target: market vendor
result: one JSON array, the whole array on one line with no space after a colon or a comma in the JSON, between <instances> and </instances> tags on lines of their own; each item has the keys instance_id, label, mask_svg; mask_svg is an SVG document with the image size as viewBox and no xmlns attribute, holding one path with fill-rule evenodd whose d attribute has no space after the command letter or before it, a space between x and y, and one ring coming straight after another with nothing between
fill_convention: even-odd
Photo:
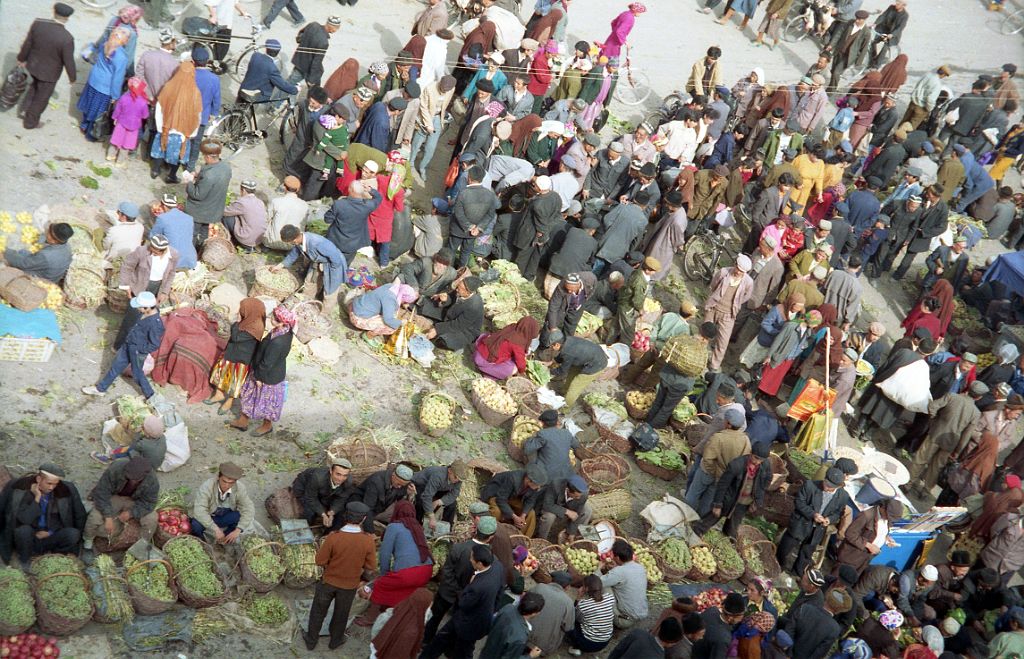
<instances>
[{"instance_id":1,"label":"market vendor","mask_svg":"<svg viewBox=\"0 0 1024 659\"><path fill-rule=\"evenodd\" d=\"M442 306L442 316L440 322L435 323L426 333L427 338L435 341L437 346L450 350L459 350L473 343L479 336L482 330L484 319L484 309L482 299L477 291L483 283L477 276L469 276L457 282L454 295L443 293L438 295L437 302Z\"/></svg>"},{"instance_id":2,"label":"market vendor","mask_svg":"<svg viewBox=\"0 0 1024 659\"><path fill-rule=\"evenodd\" d=\"M456 502L460 494L463 480L469 475L469 467L463 460L457 459L448 465L429 466L414 474L412 482L416 489L415 506L417 520L423 522L425 517L431 531L436 528L438 519L453 525L457 510Z\"/></svg>"},{"instance_id":3,"label":"market vendor","mask_svg":"<svg viewBox=\"0 0 1024 659\"><path fill-rule=\"evenodd\" d=\"M494 475L481 490L480 499L489 504L491 514L500 522L511 524L521 531L526 537L533 537L536 525L537 509L541 503L544 489L549 483L549 478L543 466L536 462L528 465L525 469L505 471Z\"/></svg>"},{"instance_id":4,"label":"market vendor","mask_svg":"<svg viewBox=\"0 0 1024 659\"><path fill-rule=\"evenodd\" d=\"M507 326L495 332L482 334L476 341L476 348L474 352L474 362L480 372L498 380L503 380L517 374L525 373L527 364L527 356L531 351L531 346L540 334L540 327L537 321L527 314L513 324Z\"/></svg>"},{"instance_id":5,"label":"market vendor","mask_svg":"<svg viewBox=\"0 0 1024 659\"><path fill-rule=\"evenodd\" d=\"M192 535L219 544L235 544L242 532L251 533L254 528L255 507L246 487L240 480L244 475L242 468L231 462L224 462L219 465L217 476L204 482L197 491L193 502L191 519Z\"/></svg>"},{"instance_id":6,"label":"market vendor","mask_svg":"<svg viewBox=\"0 0 1024 659\"><path fill-rule=\"evenodd\" d=\"M567 543L579 537L579 527L589 525L594 512L588 501L589 487L586 481L580 476L574 474L566 480L554 481L550 487L545 488L545 495L541 507L542 512L538 520L536 537L549 541L552 530L558 530L559 543L563 538Z\"/></svg>"},{"instance_id":7,"label":"market vendor","mask_svg":"<svg viewBox=\"0 0 1024 659\"><path fill-rule=\"evenodd\" d=\"M41 248L33 254L26 249L15 250L7 249L3 254L3 259L9 267L20 269L27 275L39 277L58 284L64 277L71 263L72 257L72 252L68 242L75 232L70 224L61 222L48 225L45 231L44 242Z\"/></svg>"},{"instance_id":8,"label":"market vendor","mask_svg":"<svg viewBox=\"0 0 1024 659\"><path fill-rule=\"evenodd\" d=\"M108 464L117 459L126 459L139 455L146 457L150 463L158 468L162 465L166 456L167 445L165 435L165 425L163 420L160 416L152 414L144 418L141 435L128 446L121 446L107 453L93 451L90 456L102 464Z\"/></svg>"},{"instance_id":9,"label":"market vendor","mask_svg":"<svg viewBox=\"0 0 1024 659\"><path fill-rule=\"evenodd\" d=\"M301 260L306 283L304 289L309 294L314 294L323 300L325 314L332 318L338 305L338 297L337 292L344 282L348 264L344 256L330 240L311 232L301 232L295 225L287 225L280 230L281 241L293 246L281 263L270 268L271 272L280 272Z\"/></svg>"},{"instance_id":10,"label":"market vendor","mask_svg":"<svg viewBox=\"0 0 1024 659\"><path fill-rule=\"evenodd\" d=\"M542 427L536 434L526 440L522 447L528 464L536 462L542 466L552 483L568 479L576 474L569 453L575 453L578 460L582 460L580 453L580 445L575 435L564 427L559 413L555 410L546 410L538 417Z\"/></svg>"},{"instance_id":11,"label":"market vendor","mask_svg":"<svg viewBox=\"0 0 1024 659\"><path fill-rule=\"evenodd\" d=\"M885 546L895 546L889 534L893 524L903 516L903 504L895 499L886 499L859 514L845 531L838 549L838 559L835 569L842 565L852 566L859 573L865 569L874 556L878 555Z\"/></svg>"},{"instance_id":12,"label":"market vendor","mask_svg":"<svg viewBox=\"0 0 1024 659\"><path fill-rule=\"evenodd\" d=\"M666 342L663 354L668 354L667 350L685 351L688 356L684 358L701 373L684 374L667 361L659 372L659 381L656 398L648 412L646 422L655 428L663 428L667 424L679 402L692 390L696 377L702 376L705 371L709 353L708 344L717 337L718 329L714 323L706 322L700 325L699 332L693 335L677 335Z\"/></svg>"},{"instance_id":13,"label":"market vendor","mask_svg":"<svg viewBox=\"0 0 1024 659\"><path fill-rule=\"evenodd\" d=\"M112 225L106 230L102 244L104 256L111 260L122 257L136 249L142 244L145 231L145 226L138 220L139 212L138 205L129 201L123 201L118 206L112 219Z\"/></svg>"},{"instance_id":14,"label":"market vendor","mask_svg":"<svg viewBox=\"0 0 1024 659\"><path fill-rule=\"evenodd\" d=\"M147 244L137 247L125 256L119 272L119 288L128 291L133 297L144 291L148 291L157 297L157 305L161 305L168 299L179 259L179 253L170 244L167 238L162 235L156 234L151 236ZM139 317L140 313L130 308L127 314Z\"/></svg>"},{"instance_id":15,"label":"market vendor","mask_svg":"<svg viewBox=\"0 0 1024 659\"><path fill-rule=\"evenodd\" d=\"M221 222L230 234L234 242L244 251L248 253L259 251L259 246L267 226L267 209L265 203L256 195L257 181L247 179L242 181L239 188L239 196L223 210L223 215Z\"/></svg>"},{"instance_id":16,"label":"market vendor","mask_svg":"<svg viewBox=\"0 0 1024 659\"><path fill-rule=\"evenodd\" d=\"M451 249L443 247L432 256L422 256L402 266L397 277L401 282L410 286L420 295L415 305L417 312L433 321L441 320L441 310L433 299L436 295L449 290L456 278L456 270L452 267L453 255Z\"/></svg>"},{"instance_id":17,"label":"market vendor","mask_svg":"<svg viewBox=\"0 0 1024 659\"><path fill-rule=\"evenodd\" d=\"M312 526L322 526L324 531L340 529L342 523L343 512L348 501L357 496L358 488L352 481L350 476L352 465L349 460L340 457L331 459L331 465L305 469L298 474L291 485L291 493L299 503L302 517Z\"/></svg>"},{"instance_id":18,"label":"market vendor","mask_svg":"<svg viewBox=\"0 0 1024 659\"><path fill-rule=\"evenodd\" d=\"M648 616L649 604L646 592L648 583L646 568L635 560L634 548L625 539L617 538L611 548L611 556L603 562L598 573L606 592L611 592L614 596L616 615L613 621L614 627L618 629L629 629ZM739 598L739 615L743 612L742 595L730 594Z\"/></svg>"},{"instance_id":19,"label":"market vendor","mask_svg":"<svg viewBox=\"0 0 1024 659\"><path fill-rule=\"evenodd\" d=\"M33 556L53 553L77 555L87 516L79 493L73 482L67 480L64 469L53 463L43 463L36 472L9 481L0 493L0 556L6 564L11 565L12 556L16 553L23 571L27 572Z\"/></svg>"},{"instance_id":20,"label":"market vendor","mask_svg":"<svg viewBox=\"0 0 1024 659\"><path fill-rule=\"evenodd\" d=\"M363 528L368 532L373 532L373 525L375 521L385 524L390 523L395 503L399 501L411 498L415 493L415 488L412 482L414 475L412 468L405 464L400 464L373 473L363 481L353 498L369 507L370 513L367 517Z\"/></svg>"},{"instance_id":21,"label":"market vendor","mask_svg":"<svg viewBox=\"0 0 1024 659\"><path fill-rule=\"evenodd\" d=\"M597 278L592 272L569 272L556 286L551 296L544 322L544 330L541 337L541 347L548 347L550 343L549 333L554 330L560 330L564 336L574 336L580 320L584 312L584 306L593 293L597 285Z\"/></svg>"},{"instance_id":22,"label":"market vendor","mask_svg":"<svg viewBox=\"0 0 1024 659\"><path fill-rule=\"evenodd\" d=\"M127 460L117 460L105 470L90 495L94 507L87 517L83 538L83 559L88 565L93 560L93 544L96 537L101 537L111 541L120 535L129 521L136 520L141 528L141 537L149 541L156 529L157 521L156 507L160 488L156 475L148 459L140 454Z\"/></svg>"},{"instance_id":23,"label":"market vendor","mask_svg":"<svg viewBox=\"0 0 1024 659\"><path fill-rule=\"evenodd\" d=\"M349 319L353 326L368 333L368 337L391 335L402 326L402 320L399 316L400 309L416 300L418 296L412 286L396 281L391 284L383 285L359 295L348 305Z\"/></svg>"},{"instance_id":24,"label":"market vendor","mask_svg":"<svg viewBox=\"0 0 1024 659\"><path fill-rule=\"evenodd\" d=\"M565 337L561 330L549 331L548 337L552 359L559 365L551 371L552 381L561 381L560 391L565 398L566 409L571 407L588 386L604 370L608 367L608 356L600 345L587 339L573 336Z\"/></svg>"}]
</instances>

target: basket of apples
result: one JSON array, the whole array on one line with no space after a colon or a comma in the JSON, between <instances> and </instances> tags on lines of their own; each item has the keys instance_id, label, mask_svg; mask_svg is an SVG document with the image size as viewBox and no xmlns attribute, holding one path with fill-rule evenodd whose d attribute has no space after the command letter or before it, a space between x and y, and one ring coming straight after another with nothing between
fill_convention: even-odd
<instances>
[{"instance_id":1,"label":"basket of apples","mask_svg":"<svg viewBox=\"0 0 1024 659\"><path fill-rule=\"evenodd\" d=\"M32 633L24 633L17 635L0 637L0 657L12 659L50 659L60 657L60 652L56 638Z\"/></svg>"},{"instance_id":2,"label":"basket of apples","mask_svg":"<svg viewBox=\"0 0 1024 659\"><path fill-rule=\"evenodd\" d=\"M153 538L153 542L158 548L162 548L165 543L172 538L184 535L189 535L191 531L191 523L185 509L177 506L171 506L158 510L158 523Z\"/></svg>"}]
</instances>

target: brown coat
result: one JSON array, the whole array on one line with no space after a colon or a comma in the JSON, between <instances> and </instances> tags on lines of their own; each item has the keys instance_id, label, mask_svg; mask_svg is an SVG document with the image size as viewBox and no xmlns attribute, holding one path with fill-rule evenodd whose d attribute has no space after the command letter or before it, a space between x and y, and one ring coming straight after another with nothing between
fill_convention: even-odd
<instances>
[{"instance_id":1,"label":"brown coat","mask_svg":"<svg viewBox=\"0 0 1024 659\"><path fill-rule=\"evenodd\" d=\"M705 57L702 57L693 64L689 78L686 84L686 91L694 95L705 96L710 96L716 86L721 84L721 75L719 63L717 60L712 67L711 79L707 90L703 86L703 80L705 69Z\"/></svg>"},{"instance_id":2,"label":"brown coat","mask_svg":"<svg viewBox=\"0 0 1024 659\"><path fill-rule=\"evenodd\" d=\"M74 56L74 39L63 24L51 19L38 19L33 22L18 54L17 61L26 63L26 69L36 79L47 82L59 81L62 70L66 70L69 82L73 84L76 80L76 68Z\"/></svg>"},{"instance_id":3,"label":"brown coat","mask_svg":"<svg viewBox=\"0 0 1024 659\"><path fill-rule=\"evenodd\" d=\"M148 245L143 245L126 254L120 270L119 281L120 286L129 286L133 297L147 289L150 279L151 260ZM169 294L180 254L173 247L169 247L169 260L161 281L159 294L165 295Z\"/></svg>"},{"instance_id":4,"label":"brown coat","mask_svg":"<svg viewBox=\"0 0 1024 659\"><path fill-rule=\"evenodd\" d=\"M880 506L874 506L856 517L846 530L838 550L838 564L847 564L853 567L860 573L867 567L873 555L865 548L874 541L880 516Z\"/></svg>"}]
</instances>

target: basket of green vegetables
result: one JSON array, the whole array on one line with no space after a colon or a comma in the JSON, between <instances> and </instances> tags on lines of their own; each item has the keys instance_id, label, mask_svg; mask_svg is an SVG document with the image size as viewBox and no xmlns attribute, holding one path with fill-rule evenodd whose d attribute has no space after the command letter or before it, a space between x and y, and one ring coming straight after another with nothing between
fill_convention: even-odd
<instances>
[{"instance_id":1,"label":"basket of green vegetables","mask_svg":"<svg viewBox=\"0 0 1024 659\"><path fill-rule=\"evenodd\" d=\"M250 598L244 601L242 608L245 615L257 625L261 627L278 627L288 622L290 618L290 612L288 606L282 598L275 594L262 594Z\"/></svg>"},{"instance_id":2,"label":"basket of green vegetables","mask_svg":"<svg viewBox=\"0 0 1024 659\"><path fill-rule=\"evenodd\" d=\"M141 615L157 615L165 612L173 606L178 598L171 565L167 561L160 559L151 559L140 561L128 552L124 559L129 593L136 612Z\"/></svg>"},{"instance_id":3,"label":"basket of green vegetables","mask_svg":"<svg viewBox=\"0 0 1024 659\"><path fill-rule=\"evenodd\" d=\"M180 536L167 541L163 549L171 565L180 601L193 608L204 608L222 603L226 597L226 587L219 574L209 545L192 536Z\"/></svg>"},{"instance_id":4,"label":"basket of green vegetables","mask_svg":"<svg viewBox=\"0 0 1024 659\"><path fill-rule=\"evenodd\" d=\"M37 619L38 626L43 633L61 636L70 635L82 628L92 619L94 612L89 580L85 577L82 562L70 555L50 554L34 558L31 567L31 572L35 579L35 592Z\"/></svg>"},{"instance_id":5,"label":"basket of green vegetables","mask_svg":"<svg viewBox=\"0 0 1024 659\"><path fill-rule=\"evenodd\" d=\"M321 568L316 565L316 547L310 543L301 544L282 544L280 551L285 570L282 580L284 586L294 589L303 589L313 585L319 580L322 572Z\"/></svg>"},{"instance_id":6,"label":"basket of green vegetables","mask_svg":"<svg viewBox=\"0 0 1024 659\"><path fill-rule=\"evenodd\" d=\"M634 456L639 469L662 480L671 481L678 477L686 467L687 461L684 455L675 450L659 446L650 451L636 452Z\"/></svg>"},{"instance_id":7,"label":"basket of green vegetables","mask_svg":"<svg viewBox=\"0 0 1024 659\"><path fill-rule=\"evenodd\" d=\"M264 539L254 535L247 535L242 542L242 554L239 563L242 580L258 593L267 593L281 583L286 569L280 555L280 548L284 545L280 543Z\"/></svg>"},{"instance_id":8,"label":"basket of green vegetables","mask_svg":"<svg viewBox=\"0 0 1024 659\"><path fill-rule=\"evenodd\" d=\"M717 583L726 583L742 576L746 568L744 561L734 546L731 539L713 528L703 536L703 540L710 549L715 559L717 570L714 577Z\"/></svg>"},{"instance_id":9,"label":"basket of green vegetables","mask_svg":"<svg viewBox=\"0 0 1024 659\"><path fill-rule=\"evenodd\" d=\"M0 636L14 636L22 633L29 629L36 621L36 611L31 586L26 575L19 569L8 567L0 569Z\"/></svg>"}]
</instances>

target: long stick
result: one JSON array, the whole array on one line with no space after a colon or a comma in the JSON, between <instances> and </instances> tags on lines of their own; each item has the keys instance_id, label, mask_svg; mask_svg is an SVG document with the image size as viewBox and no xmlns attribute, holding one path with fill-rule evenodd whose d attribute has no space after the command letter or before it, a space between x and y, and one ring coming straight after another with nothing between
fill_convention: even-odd
<instances>
[{"instance_id":1,"label":"long stick","mask_svg":"<svg viewBox=\"0 0 1024 659\"><path fill-rule=\"evenodd\" d=\"M832 447L831 444L831 404L829 400L830 370L830 354L832 341L830 329L826 325L826 335L825 339L826 343L825 362L825 394L826 408L825 412L826 422L826 430L825 457L827 458L831 452Z\"/></svg>"}]
</instances>

